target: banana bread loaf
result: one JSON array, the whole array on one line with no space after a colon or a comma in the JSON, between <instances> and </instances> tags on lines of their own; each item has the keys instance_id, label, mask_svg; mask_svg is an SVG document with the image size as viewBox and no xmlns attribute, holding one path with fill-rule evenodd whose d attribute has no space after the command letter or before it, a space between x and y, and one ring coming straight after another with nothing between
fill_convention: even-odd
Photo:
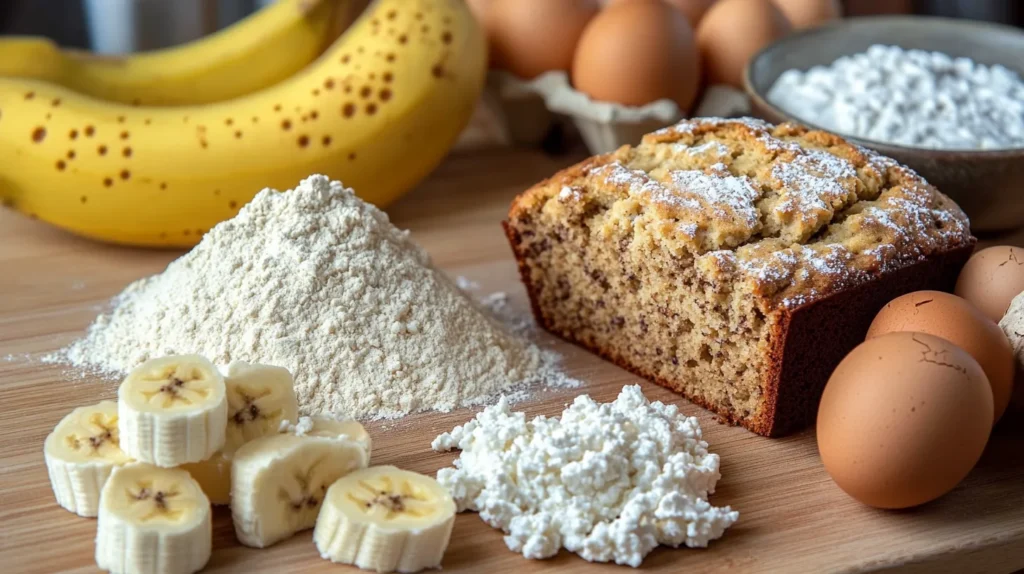
<instances>
[{"instance_id":1,"label":"banana bread loaf","mask_svg":"<svg viewBox=\"0 0 1024 574\"><path fill-rule=\"evenodd\" d=\"M874 314L891 298L917 289L950 289L975 244L967 218L958 206L909 169L831 134L790 124L775 126L756 120L690 119L644 137L642 144L584 160L517 196L504 225L538 322L549 331L578 344L717 413L724 420L767 436L778 436L813 423L823 385L844 355L863 339Z\"/></svg>"}]
</instances>

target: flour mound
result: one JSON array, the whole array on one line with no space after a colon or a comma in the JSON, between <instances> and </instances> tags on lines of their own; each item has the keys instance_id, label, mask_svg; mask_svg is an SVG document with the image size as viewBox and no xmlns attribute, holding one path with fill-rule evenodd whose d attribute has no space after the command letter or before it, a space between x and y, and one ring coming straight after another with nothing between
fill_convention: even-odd
<instances>
[{"instance_id":1,"label":"flour mound","mask_svg":"<svg viewBox=\"0 0 1024 574\"><path fill-rule=\"evenodd\" d=\"M502 392L558 378L553 355L505 331L476 307L450 279L432 267L427 254L410 240L408 232L393 227L385 213L357 198L350 189L319 175L308 178L292 191L262 190L237 216L214 227L192 251L171 263L163 273L134 283L114 299L112 312L98 318L84 338L65 350L63 357L73 365L122 374L146 360L169 354L199 353L222 365L238 360L283 366L295 375L297 395L304 414L330 413L361 418L389 418L424 410L445 410L482 403Z\"/></svg>"}]
</instances>

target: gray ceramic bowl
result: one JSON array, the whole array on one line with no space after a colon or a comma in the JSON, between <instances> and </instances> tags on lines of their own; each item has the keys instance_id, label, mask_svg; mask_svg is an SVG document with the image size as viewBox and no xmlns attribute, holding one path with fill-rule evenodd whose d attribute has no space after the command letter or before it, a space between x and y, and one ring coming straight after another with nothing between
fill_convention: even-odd
<instances>
[{"instance_id":1,"label":"gray ceramic bowl","mask_svg":"<svg viewBox=\"0 0 1024 574\"><path fill-rule=\"evenodd\" d=\"M770 122L794 121L818 128L768 102L766 95L777 78L791 67L805 70L817 65L827 65L842 56L862 52L874 44L898 45L904 48L940 51L955 57L967 57L987 65L1000 64L1024 76L1024 32L1010 27L986 23L932 17L898 16L847 19L789 36L769 46L752 58L745 72L744 81L756 114ZM893 158L911 167L952 198L967 212L976 231L1004 230L1024 226L1024 148L992 151L950 151L907 147L845 136L849 140Z\"/></svg>"}]
</instances>

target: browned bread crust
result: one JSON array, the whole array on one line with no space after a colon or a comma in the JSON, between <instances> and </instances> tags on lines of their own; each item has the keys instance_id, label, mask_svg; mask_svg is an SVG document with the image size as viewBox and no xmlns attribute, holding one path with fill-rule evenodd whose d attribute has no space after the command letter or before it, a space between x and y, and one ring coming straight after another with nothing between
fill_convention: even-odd
<instances>
[{"instance_id":1,"label":"browned bread crust","mask_svg":"<svg viewBox=\"0 0 1024 574\"><path fill-rule=\"evenodd\" d=\"M967 218L955 204L912 171L834 135L789 124L774 126L755 120L691 120L646 136L641 145L586 159L518 195L504 224L537 320L546 329L685 396L728 421L767 436L778 436L813 423L821 390L834 367L863 337L874 314L891 298L918 289L950 289L974 245Z\"/></svg>"}]
</instances>

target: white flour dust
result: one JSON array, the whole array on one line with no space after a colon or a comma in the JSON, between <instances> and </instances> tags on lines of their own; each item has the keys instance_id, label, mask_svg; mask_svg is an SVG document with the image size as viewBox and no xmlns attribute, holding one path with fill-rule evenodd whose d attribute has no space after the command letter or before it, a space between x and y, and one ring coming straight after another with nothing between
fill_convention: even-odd
<instances>
[{"instance_id":1,"label":"white flour dust","mask_svg":"<svg viewBox=\"0 0 1024 574\"><path fill-rule=\"evenodd\" d=\"M425 410L444 411L486 402L496 396L534 385L560 386L575 383L556 368L558 356L506 331L477 307L449 278L431 266L428 255L390 222L386 214L324 176L311 176L290 192L262 191L236 217L213 228L192 251L170 264L164 272L129 285L113 302L113 310L94 321L86 336L56 357L75 366L122 374L145 360L169 354L198 353L220 364L244 361L284 366L293 372L303 413L326 413L363 418L390 418Z\"/></svg>"}]
</instances>

